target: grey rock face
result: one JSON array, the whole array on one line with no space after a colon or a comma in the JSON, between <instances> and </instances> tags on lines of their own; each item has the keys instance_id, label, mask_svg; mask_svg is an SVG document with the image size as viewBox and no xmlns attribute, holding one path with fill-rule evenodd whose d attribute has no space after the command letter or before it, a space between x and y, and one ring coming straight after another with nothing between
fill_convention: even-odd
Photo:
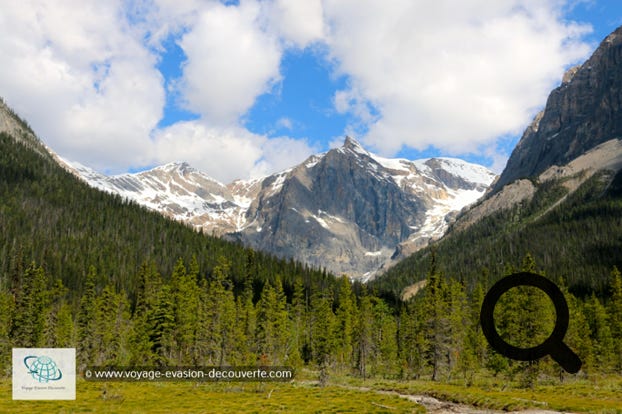
<instances>
[{"instance_id":1,"label":"grey rock face","mask_svg":"<svg viewBox=\"0 0 622 414\"><path fill-rule=\"evenodd\" d=\"M611 139L622 137L622 26L606 38L590 58L580 67L571 69L564 78L564 83L550 93L545 109L525 132L512 154L504 171L493 188L494 193L516 179L534 177L540 174L553 165L564 165L592 148Z\"/></svg>"},{"instance_id":2,"label":"grey rock face","mask_svg":"<svg viewBox=\"0 0 622 414\"><path fill-rule=\"evenodd\" d=\"M65 162L66 166L95 187L126 197L176 220L185 222L204 232L223 236L284 258L293 258L318 267L323 267L335 273L366 278L393 257L402 257L394 253L423 247L431 240L441 236L458 210L480 197L496 176L485 168L454 159L443 158L415 161L387 159L370 154L355 140L347 138L343 146L323 154L315 155L294 168L259 179L235 181L227 185L219 183L184 163L173 163L135 174L106 177L86 167Z\"/></svg>"},{"instance_id":3,"label":"grey rock face","mask_svg":"<svg viewBox=\"0 0 622 414\"><path fill-rule=\"evenodd\" d=\"M369 277L399 251L404 248L403 243L422 248L430 240L441 235L455 211L469 203L465 194L481 196L495 177L492 173L481 167L450 159L432 159L415 162L383 159L367 152L353 139L347 138L343 146L320 156L315 156L291 170L264 180L260 193L247 212L247 226L234 236L253 247L269 251L281 257L293 257L315 266L324 267L338 274L344 273L354 277ZM453 201L460 207L452 208L448 206Z\"/></svg>"}]
</instances>

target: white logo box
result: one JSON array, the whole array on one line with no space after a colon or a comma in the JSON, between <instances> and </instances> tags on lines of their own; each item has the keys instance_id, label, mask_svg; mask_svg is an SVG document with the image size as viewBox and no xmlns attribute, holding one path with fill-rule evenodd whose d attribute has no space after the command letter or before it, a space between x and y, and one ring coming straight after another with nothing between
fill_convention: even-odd
<instances>
[{"instance_id":1,"label":"white logo box","mask_svg":"<svg viewBox=\"0 0 622 414\"><path fill-rule=\"evenodd\" d=\"M12 348L12 399L17 400L76 400L76 348Z\"/></svg>"}]
</instances>

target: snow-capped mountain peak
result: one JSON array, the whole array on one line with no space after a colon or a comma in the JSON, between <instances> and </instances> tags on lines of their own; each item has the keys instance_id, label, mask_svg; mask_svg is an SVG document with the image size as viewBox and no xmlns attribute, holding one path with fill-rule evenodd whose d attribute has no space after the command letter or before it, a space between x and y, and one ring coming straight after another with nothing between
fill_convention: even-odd
<instances>
[{"instance_id":1,"label":"snow-capped mountain peak","mask_svg":"<svg viewBox=\"0 0 622 414\"><path fill-rule=\"evenodd\" d=\"M174 219L186 222L206 232L237 239L253 247L284 257L292 257L310 264L355 277L367 277L384 264L398 251L405 252L421 247L444 233L452 217L460 210L482 196L496 176L483 167L452 158L433 158L415 161L384 158L367 151L355 139L347 137L342 147L310 157L298 166L258 179L237 181L224 185L184 162L173 162L144 172L107 177L77 163L69 163L75 172L94 187L126 197Z\"/></svg>"}]
</instances>

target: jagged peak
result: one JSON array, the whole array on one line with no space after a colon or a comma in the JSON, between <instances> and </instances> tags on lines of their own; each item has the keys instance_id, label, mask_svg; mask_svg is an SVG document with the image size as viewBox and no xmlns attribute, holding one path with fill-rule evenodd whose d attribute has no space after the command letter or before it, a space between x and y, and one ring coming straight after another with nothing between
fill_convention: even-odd
<instances>
[{"instance_id":1,"label":"jagged peak","mask_svg":"<svg viewBox=\"0 0 622 414\"><path fill-rule=\"evenodd\" d=\"M361 144L355 139L349 136L346 136L344 143L341 149L345 151L346 150L359 154L368 155L369 157L370 153L366 150L365 150Z\"/></svg>"},{"instance_id":2,"label":"jagged peak","mask_svg":"<svg viewBox=\"0 0 622 414\"><path fill-rule=\"evenodd\" d=\"M182 172L191 172L196 170L187 162L174 161L154 168L151 170L179 171Z\"/></svg>"}]
</instances>

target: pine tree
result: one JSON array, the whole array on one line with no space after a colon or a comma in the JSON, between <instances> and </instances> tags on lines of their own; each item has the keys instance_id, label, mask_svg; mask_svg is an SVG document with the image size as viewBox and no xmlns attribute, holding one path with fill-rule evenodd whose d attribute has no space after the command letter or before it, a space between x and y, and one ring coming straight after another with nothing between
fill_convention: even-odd
<instances>
[{"instance_id":1,"label":"pine tree","mask_svg":"<svg viewBox=\"0 0 622 414\"><path fill-rule=\"evenodd\" d=\"M424 354L427 347L423 330L423 324L424 316L422 312L421 300L421 296L416 296L403 306L400 313L399 336L398 344L401 363L401 374L403 379L417 379L421 376L424 364Z\"/></svg>"},{"instance_id":2,"label":"pine tree","mask_svg":"<svg viewBox=\"0 0 622 414\"><path fill-rule=\"evenodd\" d=\"M227 355L234 347L234 340L233 327L236 317L235 301L232 290L232 284L229 278L231 264L225 257L219 257L210 279L207 283L206 289L204 289L200 307L200 331L197 332L198 340L204 352L204 356L208 364L222 366L228 363Z\"/></svg>"},{"instance_id":3,"label":"pine tree","mask_svg":"<svg viewBox=\"0 0 622 414\"><path fill-rule=\"evenodd\" d=\"M553 330L555 322L555 312L553 304L549 297L540 289L530 286L519 286L509 290L501 296L495 307L494 316L496 327L501 337L508 343L520 348L530 348L538 345L548 338ZM512 378L518 378L523 386L533 388L546 363L547 362L539 361L520 362L510 361L508 375ZM528 253L523 260L521 271L537 273L535 260Z\"/></svg>"},{"instance_id":4,"label":"pine tree","mask_svg":"<svg viewBox=\"0 0 622 414\"><path fill-rule=\"evenodd\" d=\"M357 367L360 376L365 380L369 375L369 365L373 357L373 332L374 318L371 298L364 289L359 300L359 309L355 332L356 341Z\"/></svg>"},{"instance_id":5,"label":"pine tree","mask_svg":"<svg viewBox=\"0 0 622 414\"><path fill-rule=\"evenodd\" d=\"M12 357L11 356L12 341L10 336L13 316L13 296L9 291L2 287L0 287L0 375L4 376L9 374L11 367L10 362Z\"/></svg>"},{"instance_id":6,"label":"pine tree","mask_svg":"<svg viewBox=\"0 0 622 414\"><path fill-rule=\"evenodd\" d=\"M471 296L470 305L468 309L468 317L466 321L464 337L464 347L459 362L459 368L468 387L473 383L474 376L479 367L484 366L486 357L487 342L481 330L480 319L480 312L484 297L484 291L482 285L478 283L475 287Z\"/></svg>"},{"instance_id":7,"label":"pine tree","mask_svg":"<svg viewBox=\"0 0 622 414\"><path fill-rule=\"evenodd\" d=\"M140 268L138 274L138 284L134 309L132 316L133 328L130 341L132 353L131 359L132 363L141 366L148 366L154 364L157 358L154 351L153 332L154 328L153 323L155 319L154 314L158 306L162 284L161 277L157 271L154 264L143 263Z\"/></svg>"},{"instance_id":8,"label":"pine tree","mask_svg":"<svg viewBox=\"0 0 622 414\"><path fill-rule=\"evenodd\" d=\"M586 317L588 323L590 327L591 335L593 346L594 364L601 370L607 371L612 368L612 363L614 355L614 346L613 339L609 324L608 317L604 306L596 296L592 295L587 302L585 307Z\"/></svg>"},{"instance_id":9,"label":"pine tree","mask_svg":"<svg viewBox=\"0 0 622 414\"><path fill-rule=\"evenodd\" d=\"M374 374L380 375L384 377L388 377L396 373L398 369L397 346L397 328L396 321L391 311L385 302L378 298L372 298L373 319L372 336L372 344L373 354L372 363Z\"/></svg>"},{"instance_id":10,"label":"pine tree","mask_svg":"<svg viewBox=\"0 0 622 414\"><path fill-rule=\"evenodd\" d=\"M611 273L611 301L608 308L610 326L611 334L614 346L614 368L618 373L622 373L622 276L617 267L614 267Z\"/></svg>"},{"instance_id":11,"label":"pine tree","mask_svg":"<svg viewBox=\"0 0 622 414\"><path fill-rule=\"evenodd\" d=\"M594 354L593 356L594 347L592 342L590 328L584 310L585 306L583 302L568 292L566 288L561 287L566 297L569 309L569 325L568 330L564 338L564 342L578 355L582 362L581 371L589 373L594 367ZM563 379L563 373L560 372L560 375Z\"/></svg>"},{"instance_id":12,"label":"pine tree","mask_svg":"<svg viewBox=\"0 0 622 414\"><path fill-rule=\"evenodd\" d=\"M289 337L288 356L287 365L295 369L301 368L304 363L303 358L303 349L307 341L307 332L306 330L307 322L306 299L304 286L301 280L299 279L294 283L294 287L291 306L288 313L289 317Z\"/></svg>"},{"instance_id":13,"label":"pine tree","mask_svg":"<svg viewBox=\"0 0 622 414\"><path fill-rule=\"evenodd\" d=\"M471 357L466 350L467 332L473 328L468 313L467 300L466 293L462 284L455 280L451 280L448 286L447 294L448 296L449 322L449 329L450 331L448 344L449 352L449 375L465 367L465 363Z\"/></svg>"},{"instance_id":14,"label":"pine tree","mask_svg":"<svg viewBox=\"0 0 622 414\"><path fill-rule=\"evenodd\" d=\"M173 337L175 343L173 347L174 359L177 364L182 365L189 365L192 361L193 352L192 348L196 342L195 339L199 302L199 289L197 284L198 274L198 265L194 257L191 266L192 272L187 272L182 259L179 259L173 271L171 278L171 291L174 301L175 308L174 312L175 318Z\"/></svg>"},{"instance_id":15,"label":"pine tree","mask_svg":"<svg viewBox=\"0 0 622 414\"><path fill-rule=\"evenodd\" d=\"M336 348L337 346L336 364L342 369L350 369L353 356L353 337L354 321L356 314L355 301L350 281L345 275L341 279L338 296L338 304L336 314L338 334Z\"/></svg>"},{"instance_id":16,"label":"pine tree","mask_svg":"<svg viewBox=\"0 0 622 414\"><path fill-rule=\"evenodd\" d=\"M261 297L257 305L257 346L258 353L261 357L263 362L279 365L283 364L287 358L287 354L288 332L287 334L288 322L286 308L286 300L281 285L280 278L276 278L275 287L268 284L264 287Z\"/></svg>"},{"instance_id":17,"label":"pine tree","mask_svg":"<svg viewBox=\"0 0 622 414\"><path fill-rule=\"evenodd\" d=\"M95 330L94 334L96 342L95 359L94 363L98 366L109 365L127 365L130 359L129 340L131 329L129 317L129 304L125 295L116 292L112 285L108 283L104 288L96 300L95 325Z\"/></svg>"},{"instance_id":18,"label":"pine tree","mask_svg":"<svg viewBox=\"0 0 622 414\"><path fill-rule=\"evenodd\" d=\"M47 289L47 278L42 267L37 266L34 262L25 270L22 281L22 286L16 298L15 309L11 333L11 337L13 341L13 345L17 347L35 347L44 345L44 331L45 327L46 311L49 305L49 295Z\"/></svg>"},{"instance_id":19,"label":"pine tree","mask_svg":"<svg viewBox=\"0 0 622 414\"><path fill-rule=\"evenodd\" d=\"M79 309L77 317L77 358L79 362L79 366L82 368L95 362L97 345L95 337L96 329L96 315L97 311L96 298L97 296L95 283L96 281L96 270L92 265L86 277L84 292L80 300Z\"/></svg>"},{"instance_id":20,"label":"pine tree","mask_svg":"<svg viewBox=\"0 0 622 414\"><path fill-rule=\"evenodd\" d=\"M436 266L435 258L433 257L428 275L427 282L424 292L423 301L423 313L425 318L424 333L428 347L426 351L426 356L428 363L432 369L431 379L438 382L443 374L446 374L449 367L449 349L448 344L450 340L451 331L449 316L449 305L446 297L447 289L446 285L441 274L437 271Z\"/></svg>"},{"instance_id":21,"label":"pine tree","mask_svg":"<svg viewBox=\"0 0 622 414\"><path fill-rule=\"evenodd\" d=\"M312 328L311 341L311 347L314 360L318 364L320 371L320 384L325 386L328 380L329 368L333 361L333 357L336 347L336 323L335 316L332 310L332 297L325 293L316 292L311 299L311 324Z\"/></svg>"},{"instance_id":22,"label":"pine tree","mask_svg":"<svg viewBox=\"0 0 622 414\"><path fill-rule=\"evenodd\" d=\"M46 346L55 347L68 347L72 345L74 340L73 329L73 323L70 305L65 300L68 294L68 289L64 287L61 280L57 278L55 286L49 291L50 302L46 314L44 333L44 342Z\"/></svg>"},{"instance_id":23,"label":"pine tree","mask_svg":"<svg viewBox=\"0 0 622 414\"><path fill-rule=\"evenodd\" d=\"M163 366L170 365L174 359L173 355L175 343L174 338L175 316L175 305L169 284L163 284L160 289L157 302L153 312L149 314L148 325L151 329L149 333L149 340L152 346L154 361L157 366Z\"/></svg>"}]
</instances>

